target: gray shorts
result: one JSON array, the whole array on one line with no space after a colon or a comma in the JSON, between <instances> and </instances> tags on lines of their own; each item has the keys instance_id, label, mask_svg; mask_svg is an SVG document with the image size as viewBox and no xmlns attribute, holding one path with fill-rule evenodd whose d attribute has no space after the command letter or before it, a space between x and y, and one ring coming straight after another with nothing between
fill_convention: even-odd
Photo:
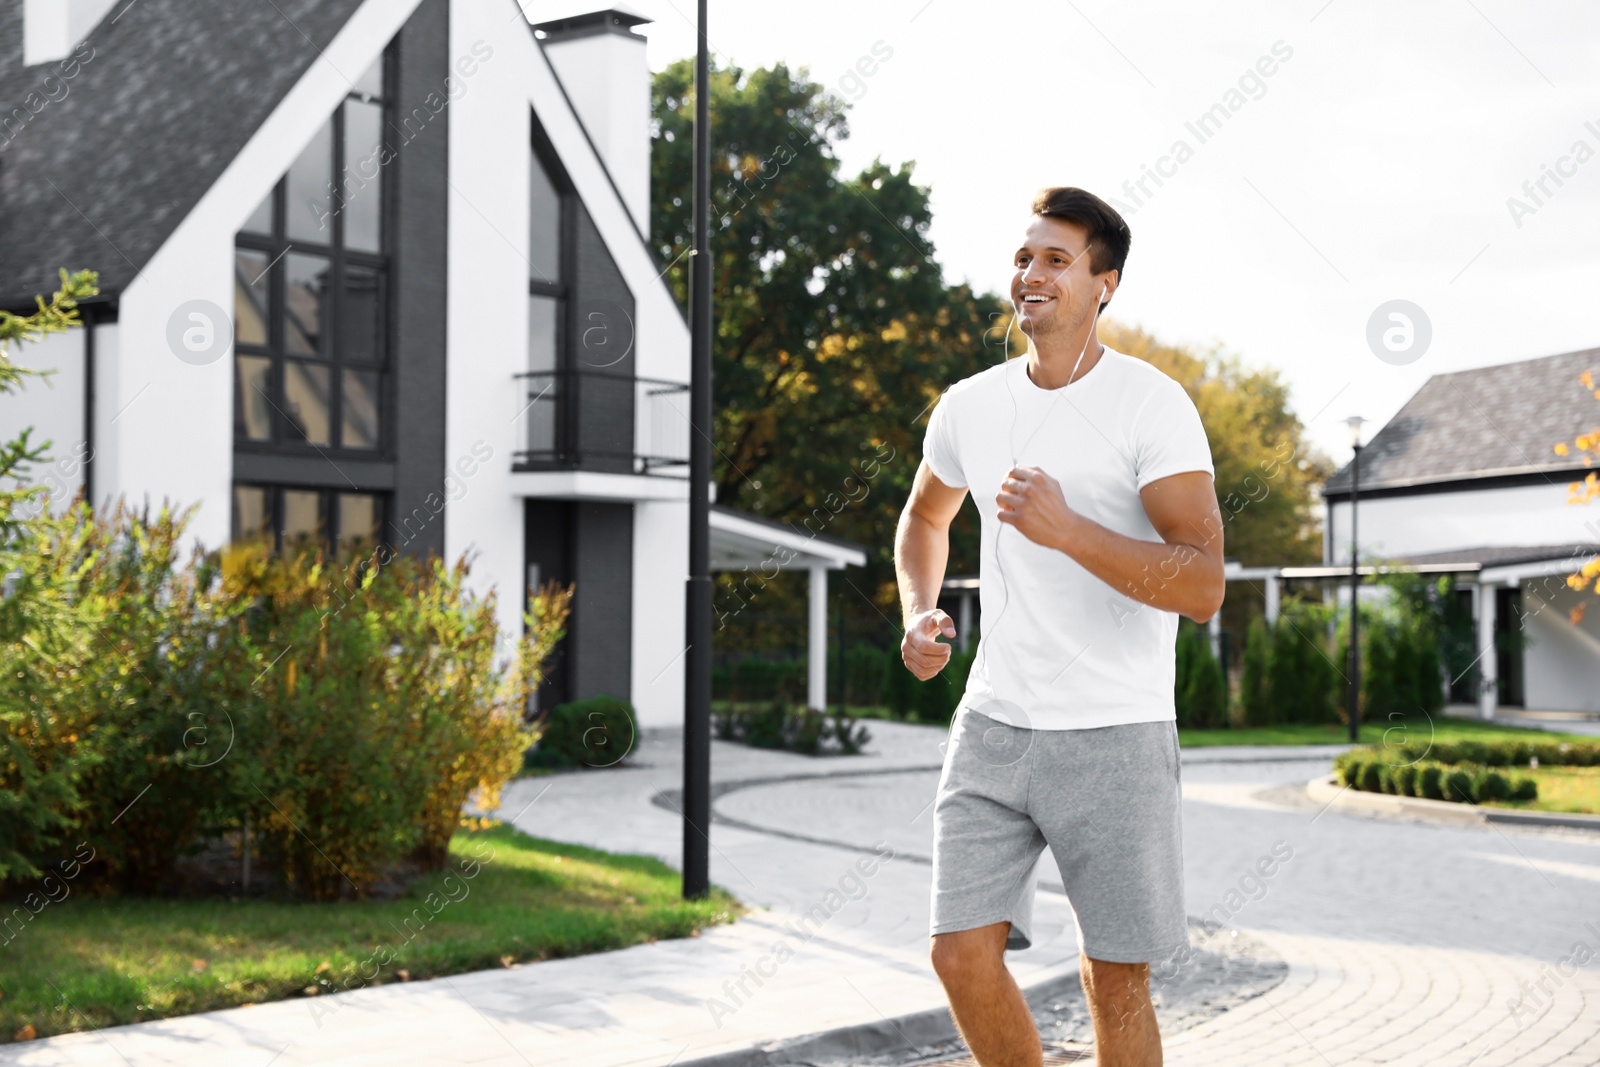
<instances>
[{"instance_id":1,"label":"gray shorts","mask_svg":"<svg viewBox=\"0 0 1600 1067\"><path fill-rule=\"evenodd\" d=\"M932 934L941 934L1010 921L1007 949L1029 948L1034 891L1033 868L1048 843L1077 920L1080 950L1089 957L1110 962L1156 962L1169 958L1187 944L1182 861L1179 753L1175 723L1162 721L1077 730L1032 730L1010 725L963 707L953 723L934 809Z\"/></svg>"}]
</instances>

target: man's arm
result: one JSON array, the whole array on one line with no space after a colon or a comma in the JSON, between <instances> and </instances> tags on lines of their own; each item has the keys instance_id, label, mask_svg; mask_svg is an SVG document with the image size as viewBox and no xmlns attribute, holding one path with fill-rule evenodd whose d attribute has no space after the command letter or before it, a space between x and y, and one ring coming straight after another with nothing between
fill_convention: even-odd
<instances>
[{"instance_id":1,"label":"man's arm","mask_svg":"<svg viewBox=\"0 0 1600 1067\"><path fill-rule=\"evenodd\" d=\"M1205 623L1220 609L1224 597L1222 524L1211 476L1203 472L1184 472L1149 483L1140 494L1146 514L1164 543L1149 542L1121 535L1073 511L1066 503L1059 483L1036 466L1012 469L996 498L1000 521L1013 525L1034 542L1062 551L1117 591L1145 604Z\"/></svg>"},{"instance_id":2,"label":"man's arm","mask_svg":"<svg viewBox=\"0 0 1600 1067\"><path fill-rule=\"evenodd\" d=\"M942 483L923 461L918 467L910 497L901 515L896 534L895 561L905 632L902 643L902 661L923 682L937 674L950 658L950 646L937 641L938 636L954 637L957 631L948 615L936 607L947 561L949 545L948 529L968 493L965 488L953 488Z\"/></svg>"}]
</instances>

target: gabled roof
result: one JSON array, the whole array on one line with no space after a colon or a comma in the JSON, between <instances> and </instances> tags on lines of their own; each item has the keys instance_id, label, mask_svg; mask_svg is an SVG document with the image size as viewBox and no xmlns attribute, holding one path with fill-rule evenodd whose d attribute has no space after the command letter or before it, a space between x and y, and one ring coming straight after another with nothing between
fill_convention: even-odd
<instances>
[{"instance_id":1,"label":"gabled roof","mask_svg":"<svg viewBox=\"0 0 1600 1067\"><path fill-rule=\"evenodd\" d=\"M1432 376L1361 451L1361 489L1395 488L1496 477L1570 472L1579 465L1570 457L1556 456L1553 446L1600 427L1600 403L1578 380L1583 371L1592 370L1600 381L1600 348ZM1347 496L1352 482L1348 464L1326 481L1324 496Z\"/></svg>"},{"instance_id":2,"label":"gabled roof","mask_svg":"<svg viewBox=\"0 0 1600 1067\"><path fill-rule=\"evenodd\" d=\"M127 287L356 10L363 0L274 0L270 3L220 3L215 0L140 0L135 6L115 5L89 35L93 56L69 82L66 97L45 104L0 150L0 308L31 304L33 295L54 290L58 268L99 270L101 293L111 295ZM18 58L0 66L0 119L40 89L55 63L22 67ZM0 29L20 22L21 0L0 0Z\"/></svg>"}]
</instances>

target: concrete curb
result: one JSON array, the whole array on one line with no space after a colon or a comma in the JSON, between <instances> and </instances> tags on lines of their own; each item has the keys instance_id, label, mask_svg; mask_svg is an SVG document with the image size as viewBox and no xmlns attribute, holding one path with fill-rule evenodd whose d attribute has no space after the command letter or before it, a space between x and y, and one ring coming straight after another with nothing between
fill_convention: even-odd
<instances>
[{"instance_id":1,"label":"concrete curb","mask_svg":"<svg viewBox=\"0 0 1600 1067\"><path fill-rule=\"evenodd\" d=\"M1350 813L1411 816L1423 821L1461 826L1513 825L1520 826L1577 828L1600 833L1600 816L1591 815L1522 811L1488 808L1469 804L1358 791L1340 784L1334 775L1311 779L1306 788L1307 795L1315 802Z\"/></svg>"},{"instance_id":2,"label":"concrete curb","mask_svg":"<svg viewBox=\"0 0 1600 1067\"><path fill-rule=\"evenodd\" d=\"M797 1067L820 1061L838 1061L850 1056L871 1057L906 1049L908 1044L920 1047L937 1045L954 1040L959 1036L948 1009L941 1007L912 1014L779 1041L676 1064L675 1067ZM1045 980L1024 990L1024 995L1034 1010L1066 994L1077 994L1082 988L1075 963L1070 972Z\"/></svg>"}]
</instances>

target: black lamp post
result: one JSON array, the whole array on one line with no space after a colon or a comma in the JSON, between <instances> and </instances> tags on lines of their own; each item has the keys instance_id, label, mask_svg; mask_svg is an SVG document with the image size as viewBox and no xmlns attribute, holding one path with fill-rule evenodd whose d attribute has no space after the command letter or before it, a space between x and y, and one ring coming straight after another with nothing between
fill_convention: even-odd
<instances>
[{"instance_id":1,"label":"black lamp post","mask_svg":"<svg viewBox=\"0 0 1600 1067\"><path fill-rule=\"evenodd\" d=\"M711 349L712 309L709 210L709 170L710 162L707 0L698 0L698 45L696 58L693 187L693 248L690 287L691 360L689 499L689 572L686 585L686 641L688 645L685 674L682 892L685 899L701 899L709 894L710 811L712 590L709 567L709 497L711 454Z\"/></svg>"},{"instance_id":2,"label":"black lamp post","mask_svg":"<svg viewBox=\"0 0 1600 1067\"><path fill-rule=\"evenodd\" d=\"M1348 711L1349 739L1352 744L1359 743L1360 650L1359 645L1359 589L1357 519L1361 441L1361 429L1365 420L1358 416L1353 416L1346 420L1353 452L1351 493L1350 594L1351 600Z\"/></svg>"}]
</instances>

